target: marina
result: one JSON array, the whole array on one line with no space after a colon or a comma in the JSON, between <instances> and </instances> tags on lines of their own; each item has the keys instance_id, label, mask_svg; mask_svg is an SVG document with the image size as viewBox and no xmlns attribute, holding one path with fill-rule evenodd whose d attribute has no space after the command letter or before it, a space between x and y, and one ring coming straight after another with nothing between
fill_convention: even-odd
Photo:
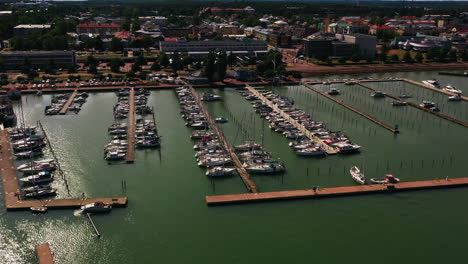
<instances>
[{"instance_id":1,"label":"marina","mask_svg":"<svg viewBox=\"0 0 468 264\"><path fill-rule=\"evenodd\" d=\"M392 107L390 97L379 100L370 97L371 90L360 88L365 98L352 100L344 82L335 88L341 89L344 102L389 124L399 124L403 133L395 137L384 128L341 106L304 86L267 87L258 88L259 92L275 101L274 94L285 98L333 131L341 131L364 148L360 155L331 155L326 158L305 158L296 154L288 144L291 139L269 128L270 123L237 90L227 87L223 89L194 88L199 95L210 94L219 96L222 100L202 102L213 119L223 117L229 121L216 124L232 147L252 142L259 143L274 157L281 160L287 170L278 174L264 175L248 173L257 188L258 197L267 197L264 201L285 200L289 201L276 203L265 202L225 207L207 206L207 197L215 197L233 195L239 204L246 203L240 197L249 193L240 176L206 176L208 170L194 162L192 137L215 136L214 129L196 131L186 126L180 116L180 105L172 89L154 89L148 97L148 104L158 115L158 129L164 137L164 147L159 151L137 150L137 160L134 164L110 166L102 160L102 146L109 142L108 128L114 118L113 107L118 91L93 93L80 114L53 118L44 117L42 109L50 100L51 94L23 95L23 106L28 124L39 120L47 130L48 137L65 171L71 194L67 194L63 181L60 176L51 186L58 189L56 198L45 198L41 200L23 200L14 213L6 213L5 218L9 237L21 241L23 233L36 244L50 241L57 262L72 258L80 262L93 261L111 240L117 248L124 248L127 243L138 245L129 252L110 249L102 263L115 263L137 259L142 262L146 261L141 255L148 250L145 245L149 240L132 237L131 233L153 229L155 224L167 227L151 238L165 240L172 249L177 242L168 234L174 231L172 225L177 224L182 238L191 239L194 235L206 237L207 241L216 241L216 236L209 232L215 228L220 235L229 237L231 232L219 227L234 220L243 226L233 226L231 230L242 234L259 231L266 232L274 226L293 221L301 227L308 227L313 219L314 224L328 226L339 224L338 219L347 219L352 226L360 226L361 219L355 215L366 215L370 206L378 215L369 216L371 221L405 223L395 234L401 236L420 225L407 218L402 222L387 211L421 215L420 210L444 212L445 217L434 216L435 223L448 216L458 217L447 208L450 202L464 198L465 186L452 185L459 188L443 188L443 184L464 176L463 152L461 146L466 143L462 126L411 107ZM358 166L369 178L381 178L389 172L402 180L399 184L436 180L441 187L420 187L425 191L405 192L384 190L372 192L380 195L360 195L368 192L335 194L313 197L314 188L321 193L331 188L345 188L343 192L355 192L355 188L375 188L370 185L360 185L351 178L349 171L352 166ZM102 235L100 242L96 243L96 235L85 214L81 217L71 217L72 210L60 210L66 208L79 210L82 205L99 202L122 206L128 202L124 197L129 197L132 201L126 210L115 210L103 216L93 215L92 219ZM178 249L194 258L203 259L209 251L195 244L194 248ZM286 230L325 237L327 230L314 231L288 226ZM54 245L61 242L71 243L77 241L77 251L70 252ZM44 206L50 210L45 214L31 214L29 206L40 208ZM257 213L278 213L264 229L266 218ZM379 234L383 231L369 223L360 227ZM162 251L156 259L168 260L173 257L172 253ZM35 261L29 252L22 255L26 263ZM138 130L140 117L135 113L135 134ZM347 196L340 199L317 199L328 196ZM17 218L31 225L26 226L17 224ZM182 190L175 190L174 186L191 186ZM274 242L278 238L271 234L266 236ZM12 166L17 167L21 161L14 160ZM188 218L193 219L189 226L184 223ZM77 232L84 233L81 237L72 236ZM431 76L417 76L417 81ZM43 158L50 158L47 148ZM152 213L146 208L160 208ZM373 103L373 107L363 107L369 102ZM129 123L123 118L117 124ZM436 232L438 236L445 237L444 232ZM177 256L178 261L191 260ZM301 197L300 191L305 191L306 197ZM80 198L82 192L86 192L85 199ZM266 241L256 237L257 243ZM251 245L245 238L238 239ZM452 82L458 87L463 87L460 83ZM321 89L327 92L331 85ZM354 207L342 209L346 204ZM458 138L454 142L446 138ZM93 199L87 197L110 197ZM121 225L129 227L122 231ZM388 94L394 94L378 87ZM139 174L146 177L132 177ZM43 240L34 234L44 236ZM166 247L156 245L160 250ZM153 219L147 223L143 219ZM236 244L227 242L230 247ZM287 195L295 197L288 200Z\"/></svg>"},{"instance_id":2,"label":"marina","mask_svg":"<svg viewBox=\"0 0 468 264\"><path fill-rule=\"evenodd\" d=\"M74 101L75 98L78 93L78 91L76 88L69 97L66 102L63 106L59 113L61 115L62 115L66 114L69 109L71 105Z\"/></svg>"}]
</instances>

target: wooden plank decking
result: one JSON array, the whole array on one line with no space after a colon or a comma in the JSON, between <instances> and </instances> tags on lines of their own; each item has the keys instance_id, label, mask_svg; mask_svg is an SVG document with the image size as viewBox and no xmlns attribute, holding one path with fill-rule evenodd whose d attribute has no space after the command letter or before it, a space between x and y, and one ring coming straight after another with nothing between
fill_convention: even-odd
<instances>
[{"instance_id":1,"label":"wooden plank decking","mask_svg":"<svg viewBox=\"0 0 468 264\"><path fill-rule=\"evenodd\" d=\"M59 112L60 115L65 115L67 113L68 109L73 102L79 90L75 89L68 99L67 100L67 101Z\"/></svg>"},{"instance_id":2,"label":"wooden plank decking","mask_svg":"<svg viewBox=\"0 0 468 264\"><path fill-rule=\"evenodd\" d=\"M127 116L128 126L127 136L128 142L126 160L127 163L133 163L135 158L135 93L134 88L130 88L129 103L129 111Z\"/></svg>"},{"instance_id":3,"label":"wooden plank decking","mask_svg":"<svg viewBox=\"0 0 468 264\"><path fill-rule=\"evenodd\" d=\"M211 117L210 113L209 113L199 95L192 86L189 86L192 94L206 118L209 123L212 130L216 133L226 152L228 152L237 170L239 175L243 181L249 191L253 193L258 193L257 187L253 180L251 179L249 174L242 164L240 160L236 154L234 150L225 137L222 131L214 121Z\"/></svg>"},{"instance_id":4,"label":"wooden plank decking","mask_svg":"<svg viewBox=\"0 0 468 264\"><path fill-rule=\"evenodd\" d=\"M44 243L35 247L36 253L38 260L39 264L53 264L55 263L53 257L53 256L48 243Z\"/></svg>"},{"instance_id":5,"label":"wooden plank decking","mask_svg":"<svg viewBox=\"0 0 468 264\"><path fill-rule=\"evenodd\" d=\"M385 193L403 191L443 188L468 186L468 177L463 178L444 179L432 180L404 182L394 184L383 185L379 184L323 188L317 190L309 189L271 192L255 193L256 194L249 193L224 195L210 196L206 196L206 203L209 205L217 205L239 203L254 202L280 200L297 199L319 198L349 195L356 195L376 193Z\"/></svg>"},{"instance_id":6,"label":"wooden plank decking","mask_svg":"<svg viewBox=\"0 0 468 264\"><path fill-rule=\"evenodd\" d=\"M32 207L45 206L51 209L78 208L82 205L99 201L111 204L115 207L122 207L126 206L128 201L127 197L105 198L68 199L35 200L21 200L20 192L20 188L16 174L16 170L14 166L14 161L7 129L0 129L0 174L2 179L4 194L5 206L7 210L28 210Z\"/></svg>"},{"instance_id":7,"label":"wooden plank decking","mask_svg":"<svg viewBox=\"0 0 468 264\"><path fill-rule=\"evenodd\" d=\"M330 155L337 154L338 150L334 148L323 142L320 138L316 136L308 130L301 124L295 120L288 114L279 108L279 107L264 96L258 91L249 85L246 85L246 88L263 102L273 109L274 111L278 113L286 120L299 130L308 138L315 143L320 146Z\"/></svg>"},{"instance_id":8,"label":"wooden plank decking","mask_svg":"<svg viewBox=\"0 0 468 264\"><path fill-rule=\"evenodd\" d=\"M347 104L341 100L338 99L324 92L314 88L308 84L304 84L304 86L311 90L312 90L333 101L354 112L381 126L386 129L392 132L393 133L398 133L401 132L390 125L366 113L365 113L358 109L352 106Z\"/></svg>"}]
</instances>

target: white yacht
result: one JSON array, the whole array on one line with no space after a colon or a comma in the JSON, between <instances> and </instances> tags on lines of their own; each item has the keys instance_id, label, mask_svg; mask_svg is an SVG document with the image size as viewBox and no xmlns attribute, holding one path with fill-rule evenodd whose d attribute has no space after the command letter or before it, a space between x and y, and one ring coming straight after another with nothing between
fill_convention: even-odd
<instances>
[{"instance_id":1,"label":"white yacht","mask_svg":"<svg viewBox=\"0 0 468 264\"><path fill-rule=\"evenodd\" d=\"M353 166L350 170L350 173L353 179L354 180L358 183L362 185L365 184L365 178L364 173L361 172L357 166Z\"/></svg>"},{"instance_id":2,"label":"white yacht","mask_svg":"<svg viewBox=\"0 0 468 264\"><path fill-rule=\"evenodd\" d=\"M433 80L426 80L421 82L427 85L435 88L439 88L440 90L440 85L436 79L431 79Z\"/></svg>"}]
</instances>

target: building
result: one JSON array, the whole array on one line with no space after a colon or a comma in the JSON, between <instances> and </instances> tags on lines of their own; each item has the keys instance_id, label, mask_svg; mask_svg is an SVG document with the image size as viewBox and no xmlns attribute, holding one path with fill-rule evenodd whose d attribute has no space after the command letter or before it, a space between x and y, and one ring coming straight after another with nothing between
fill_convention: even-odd
<instances>
[{"instance_id":1,"label":"building","mask_svg":"<svg viewBox=\"0 0 468 264\"><path fill-rule=\"evenodd\" d=\"M176 37L180 38L181 37L185 37L192 33L192 29L187 27L188 28L172 27L165 27L160 29L161 32L164 37Z\"/></svg>"},{"instance_id":2,"label":"building","mask_svg":"<svg viewBox=\"0 0 468 264\"><path fill-rule=\"evenodd\" d=\"M112 36L117 32L122 31L122 29L121 25L104 23L105 24L97 23L85 23L77 25L76 29L78 34L95 34L103 36Z\"/></svg>"},{"instance_id":3,"label":"building","mask_svg":"<svg viewBox=\"0 0 468 264\"><path fill-rule=\"evenodd\" d=\"M13 31L16 36L25 36L32 33L43 33L51 29L51 25L43 24L21 24L23 25L18 25L13 28Z\"/></svg>"},{"instance_id":4,"label":"building","mask_svg":"<svg viewBox=\"0 0 468 264\"><path fill-rule=\"evenodd\" d=\"M2 58L4 67L8 70L17 69L24 65L25 61L29 62L32 68L44 68L48 66L51 62L58 67L67 67L76 64L75 52L69 51L1 51L0 56Z\"/></svg>"},{"instance_id":5,"label":"building","mask_svg":"<svg viewBox=\"0 0 468 264\"><path fill-rule=\"evenodd\" d=\"M146 16L144 17L138 17L139 22L141 23L150 22L157 25L162 26L163 26L167 25L168 21L169 20L165 17L161 16Z\"/></svg>"},{"instance_id":6,"label":"building","mask_svg":"<svg viewBox=\"0 0 468 264\"><path fill-rule=\"evenodd\" d=\"M234 75L235 75L236 80L246 82L253 82L258 80L258 75L256 70L244 69L239 69L237 70L236 70Z\"/></svg>"},{"instance_id":7,"label":"building","mask_svg":"<svg viewBox=\"0 0 468 264\"><path fill-rule=\"evenodd\" d=\"M209 52L224 51L228 53L231 52L237 55L253 55L260 56L266 54L267 50L267 42L255 40L247 39L240 41L231 40L215 41L189 41L180 39L176 41L162 41L160 44L160 50L165 53L171 55L175 53L186 54L195 57L203 57L208 56Z\"/></svg>"},{"instance_id":8,"label":"building","mask_svg":"<svg viewBox=\"0 0 468 264\"><path fill-rule=\"evenodd\" d=\"M324 58L328 57L332 55L332 41L334 40L328 39L304 39L303 42L303 54L305 57L312 58Z\"/></svg>"},{"instance_id":9,"label":"building","mask_svg":"<svg viewBox=\"0 0 468 264\"><path fill-rule=\"evenodd\" d=\"M357 51L362 57L367 58L374 58L376 53L377 38L374 36L363 34L336 34L336 39L337 39L342 42L350 44L356 45Z\"/></svg>"},{"instance_id":10,"label":"building","mask_svg":"<svg viewBox=\"0 0 468 264\"><path fill-rule=\"evenodd\" d=\"M282 33L272 33L269 35L269 39L268 41L269 45L276 47L287 47L291 45L291 36L281 32Z\"/></svg>"}]
</instances>

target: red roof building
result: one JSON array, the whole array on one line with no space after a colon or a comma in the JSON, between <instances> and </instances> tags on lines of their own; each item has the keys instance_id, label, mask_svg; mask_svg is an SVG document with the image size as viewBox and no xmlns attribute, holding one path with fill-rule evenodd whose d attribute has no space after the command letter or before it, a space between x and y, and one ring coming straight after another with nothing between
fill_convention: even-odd
<instances>
[{"instance_id":1,"label":"red roof building","mask_svg":"<svg viewBox=\"0 0 468 264\"><path fill-rule=\"evenodd\" d=\"M116 24L98 23L85 23L77 25L77 33L80 34L97 34L107 36L112 36L117 32L121 31L122 29L121 25Z\"/></svg>"}]
</instances>

